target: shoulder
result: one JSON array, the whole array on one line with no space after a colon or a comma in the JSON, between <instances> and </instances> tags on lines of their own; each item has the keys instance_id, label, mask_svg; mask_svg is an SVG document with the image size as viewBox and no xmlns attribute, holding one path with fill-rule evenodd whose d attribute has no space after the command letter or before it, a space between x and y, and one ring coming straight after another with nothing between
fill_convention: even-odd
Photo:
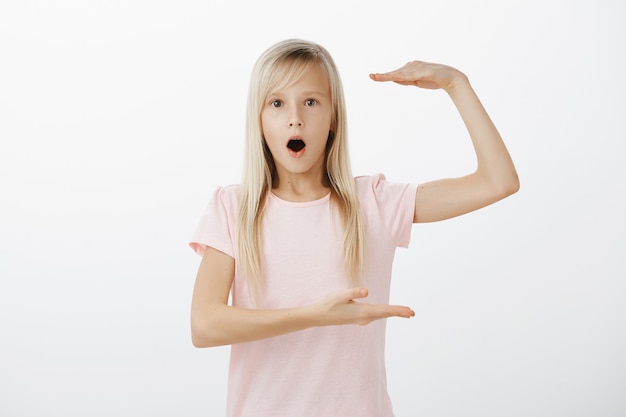
<instances>
[{"instance_id":1,"label":"shoulder","mask_svg":"<svg viewBox=\"0 0 626 417\"><path fill-rule=\"evenodd\" d=\"M233 215L237 210L239 202L240 186L233 184L234 185L217 186L213 189L205 209L205 215L213 215L216 213L221 213L229 215Z\"/></svg>"},{"instance_id":2,"label":"shoulder","mask_svg":"<svg viewBox=\"0 0 626 417\"><path fill-rule=\"evenodd\" d=\"M216 189L222 195L239 195L239 194L241 187L239 184L231 184L229 185L217 186Z\"/></svg>"},{"instance_id":3,"label":"shoulder","mask_svg":"<svg viewBox=\"0 0 626 417\"><path fill-rule=\"evenodd\" d=\"M402 194L408 192L414 192L417 188L416 184L392 181L388 181L384 174L378 172L377 174L360 176L355 177L356 189L360 199L369 195L383 195L389 193L393 194L398 193Z\"/></svg>"},{"instance_id":4,"label":"shoulder","mask_svg":"<svg viewBox=\"0 0 626 417\"><path fill-rule=\"evenodd\" d=\"M381 241L391 242L396 246L407 247L410 239L410 234L414 216L415 204L416 184L388 181L382 173L369 176L355 177L358 197L362 212L367 222Z\"/></svg>"},{"instance_id":5,"label":"shoulder","mask_svg":"<svg viewBox=\"0 0 626 417\"><path fill-rule=\"evenodd\" d=\"M360 194L369 190L373 190L377 188L381 182L386 181L385 175L381 173L376 173L378 174L369 175L355 176L355 181L357 192L360 196Z\"/></svg>"},{"instance_id":6,"label":"shoulder","mask_svg":"<svg viewBox=\"0 0 626 417\"><path fill-rule=\"evenodd\" d=\"M386 178L381 172L373 175L361 176L355 177L355 183L357 194L362 206L366 208L374 206L377 207L386 206L397 207L397 204L414 204L415 194L417 188L417 184L389 181Z\"/></svg>"},{"instance_id":7,"label":"shoulder","mask_svg":"<svg viewBox=\"0 0 626 417\"><path fill-rule=\"evenodd\" d=\"M231 185L217 186L214 190L212 198L214 200L221 201L223 204L234 203L238 202L240 191L241 188L239 184L229 184Z\"/></svg>"}]
</instances>

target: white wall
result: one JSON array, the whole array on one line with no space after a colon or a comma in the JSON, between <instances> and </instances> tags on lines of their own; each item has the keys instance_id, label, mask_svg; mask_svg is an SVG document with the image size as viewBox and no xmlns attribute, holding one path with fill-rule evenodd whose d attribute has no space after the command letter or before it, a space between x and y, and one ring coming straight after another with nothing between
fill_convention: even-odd
<instances>
[{"instance_id":1,"label":"white wall","mask_svg":"<svg viewBox=\"0 0 626 417\"><path fill-rule=\"evenodd\" d=\"M388 378L397 416L626 416L625 266L626 116L626 38L624 5L614 1L335 1L299 2L153 1L4 1L0 6L0 406L1 416L223 416L228 347L200 351L191 346L188 323L190 296L199 259L186 245L214 186L240 181L245 97L251 65L262 50L281 38L300 37L320 42L332 52L341 70L348 101L353 167L356 174L385 173L390 180L418 182L467 173L475 167L471 147L460 120L445 93L371 82L367 73L394 69L413 59L443 62L465 71L508 144L523 183L519 194L485 209L444 223L414 226L411 249L398 251L391 302L411 305L418 314L412 321L388 321Z\"/></svg>"}]
</instances>

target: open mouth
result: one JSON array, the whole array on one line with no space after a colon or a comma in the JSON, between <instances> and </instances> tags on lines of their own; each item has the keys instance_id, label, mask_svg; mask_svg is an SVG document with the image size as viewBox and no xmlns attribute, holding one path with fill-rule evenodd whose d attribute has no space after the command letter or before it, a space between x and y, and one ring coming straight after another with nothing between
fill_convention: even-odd
<instances>
[{"instance_id":1,"label":"open mouth","mask_svg":"<svg viewBox=\"0 0 626 417\"><path fill-rule=\"evenodd\" d=\"M299 139L292 139L288 142L287 146L289 149L295 152L299 152L300 151L306 146L303 140Z\"/></svg>"}]
</instances>

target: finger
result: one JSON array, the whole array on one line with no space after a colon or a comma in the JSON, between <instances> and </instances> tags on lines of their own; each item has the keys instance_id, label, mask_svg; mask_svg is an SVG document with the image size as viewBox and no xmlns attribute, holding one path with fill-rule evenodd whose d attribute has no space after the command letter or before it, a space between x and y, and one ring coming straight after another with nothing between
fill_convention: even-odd
<instances>
[{"instance_id":1,"label":"finger","mask_svg":"<svg viewBox=\"0 0 626 417\"><path fill-rule=\"evenodd\" d=\"M365 288L358 287L345 290L343 298L345 302L351 301L351 300L355 299L364 298L368 296L368 290Z\"/></svg>"},{"instance_id":2,"label":"finger","mask_svg":"<svg viewBox=\"0 0 626 417\"><path fill-rule=\"evenodd\" d=\"M387 311L387 312L391 318L393 316L397 317L408 318L413 317L415 316L415 312L410 308L406 306L389 305Z\"/></svg>"},{"instance_id":3,"label":"finger","mask_svg":"<svg viewBox=\"0 0 626 417\"><path fill-rule=\"evenodd\" d=\"M375 305L356 303L365 310L359 324L367 324L373 321L395 317L404 318L408 319L415 316L415 313L409 307L403 306L383 305L385 304Z\"/></svg>"},{"instance_id":4,"label":"finger","mask_svg":"<svg viewBox=\"0 0 626 417\"><path fill-rule=\"evenodd\" d=\"M372 80L377 81L407 81L411 80L411 76L405 73L396 71L390 71L392 72L380 73L372 73L369 75Z\"/></svg>"},{"instance_id":5,"label":"finger","mask_svg":"<svg viewBox=\"0 0 626 417\"><path fill-rule=\"evenodd\" d=\"M370 74L370 78L375 81L384 82L389 81L394 82L398 84L405 85L416 85L418 78L417 76L409 74L397 72L390 72L388 73L376 73Z\"/></svg>"},{"instance_id":6,"label":"finger","mask_svg":"<svg viewBox=\"0 0 626 417\"><path fill-rule=\"evenodd\" d=\"M407 307L403 307L403 313L401 316L401 317L410 318L415 316L415 313L411 308Z\"/></svg>"},{"instance_id":7,"label":"finger","mask_svg":"<svg viewBox=\"0 0 626 417\"><path fill-rule=\"evenodd\" d=\"M381 82L386 81L392 81L391 77L390 77L389 73L370 73L369 76L372 80Z\"/></svg>"}]
</instances>

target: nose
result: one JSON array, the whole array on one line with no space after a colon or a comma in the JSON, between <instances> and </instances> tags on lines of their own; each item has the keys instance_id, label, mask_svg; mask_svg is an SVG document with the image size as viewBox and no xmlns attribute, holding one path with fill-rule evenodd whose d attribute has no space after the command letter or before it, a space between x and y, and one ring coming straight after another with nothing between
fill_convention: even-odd
<instances>
[{"instance_id":1,"label":"nose","mask_svg":"<svg viewBox=\"0 0 626 417\"><path fill-rule=\"evenodd\" d=\"M289 127L303 127L303 122L302 118L297 110L293 110L289 116L288 123Z\"/></svg>"}]
</instances>

